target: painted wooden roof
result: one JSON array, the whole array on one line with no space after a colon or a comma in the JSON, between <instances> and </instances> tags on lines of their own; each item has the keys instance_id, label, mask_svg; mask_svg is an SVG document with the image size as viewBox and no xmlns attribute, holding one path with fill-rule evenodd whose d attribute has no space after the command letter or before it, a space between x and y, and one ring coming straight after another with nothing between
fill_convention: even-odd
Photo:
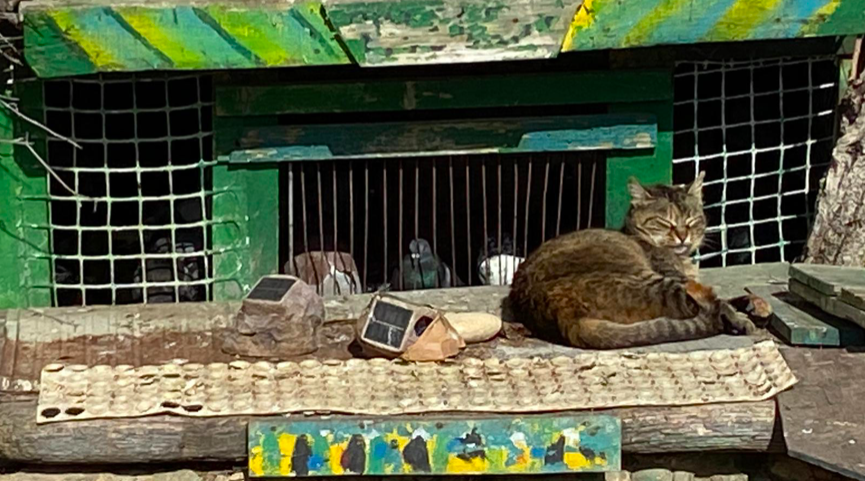
<instances>
[{"instance_id":1,"label":"painted wooden roof","mask_svg":"<svg viewBox=\"0 0 865 481\"><path fill-rule=\"evenodd\" d=\"M116 71L226 69L348 64L353 62L362 66L410 65L553 58L562 52L658 45L842 35L865 33L865 0L391 0L259 1L161 2L90 0L76 2L32 0L22 3L26 59L39 76L50 77Z\"/></svg>"}]
</instances>

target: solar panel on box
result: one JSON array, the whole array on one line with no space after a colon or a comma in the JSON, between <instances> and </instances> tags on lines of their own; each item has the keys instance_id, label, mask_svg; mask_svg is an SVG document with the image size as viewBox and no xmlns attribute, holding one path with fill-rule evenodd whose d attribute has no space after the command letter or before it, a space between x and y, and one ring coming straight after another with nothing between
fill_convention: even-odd
<instances>
[{"instance_id":1,"label":"solar panel on box","mask_svg":"<svg viewBox=\"0 0 865 481\"><path fill-rule=\"evenodd\" d=\"M454 356L465 344L463 340L441 312L429 306L412 304L391 296L376 295L359 318L357 328L359 342L368 350L389 357L401 357L413 360L430 360Z\"/></svg>"}]
</instances>

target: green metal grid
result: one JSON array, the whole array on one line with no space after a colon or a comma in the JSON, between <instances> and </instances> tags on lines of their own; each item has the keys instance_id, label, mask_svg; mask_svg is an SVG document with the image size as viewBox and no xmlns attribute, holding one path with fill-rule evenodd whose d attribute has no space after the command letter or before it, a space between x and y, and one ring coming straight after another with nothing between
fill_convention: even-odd
<instances>
[{"instance_id":1,"label":"green metal grid","mask_svg":"<svg viewBox=\"0 0 865 481\"><path fill-rule=\"evenodd\" d=\"M703 194L708 220L707 241L696 255L703 267L795 260L800 256L810 230L814 204L820 180L829 164L834 140L834 109L837 92L838 69L833 56L813 56L801 58L774 58L761 60L685 62L678 64L675 76L673 181L688 182L700 171L707 171Z\"/></svg>"},{"instance_id":2,"label":"green metal grid","mask_svg":"<svg viewBox=\"0 0 865 481\"><path fill-rule=\"evenodd\" d=\"M47 175L51 245L49 257L53 267L52 287L55 305L98 304L207 300L211 298L213 251L211 240L212 210L212 100L208 76L149 75L51 81L43 84L45 124L83 146L80 150L59 139L47 139L46 161L75 192L71 192Z\"/></svg>"}]
</instances>

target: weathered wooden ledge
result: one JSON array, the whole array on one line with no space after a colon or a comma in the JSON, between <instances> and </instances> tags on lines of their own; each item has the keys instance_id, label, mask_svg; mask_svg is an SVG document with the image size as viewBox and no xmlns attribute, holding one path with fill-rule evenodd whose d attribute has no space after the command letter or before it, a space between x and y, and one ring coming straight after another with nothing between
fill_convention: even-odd
<instances>
[{"instance_id":1,"label":"weathered wooden ledge","mask_svg":"<svg viewBox=\"0 0 865 481\"><path fill-rule=\"evenodd\" d=\"M228 326L238 304L225 302L200 304L46 309L0 311L0 372L0 378L14 382L0 390L0 461L36 464L184 463L209 461L240 462L247 458L246 427L250 417L187 418L161 415L142 418L83 421L45 425L36 425L36 390L41 366L56 359L87 364L141 364L165 362L176 357L195 362L225 360L217 339L220 330ZM760 452L780 450L783 444L777 440L776 400L677 407L637 407L595 411L616 415L622 420L624 453L692 452L717 450ZM446 310L498 312L507 287L480 287L399 293L405 299L430 304ZM350 323L337 321L354 318L369 302L369 294L326 299L328 321L322 334L329 347L318 352L315 357L349 356ZM726 298L742 294L744 285L786 281L787 265L781 264L706 270L703 278ZM516 335L469 347L465 354L478 357L549 356L568 354L578 350ZM652 346L646 350L671 351L745 347L753 342L749 337L719 336L705 340Z\"/></svg>"},{"instance_id":2,"label":"weathered wooden ledge","mask_svg":"<svg viewBox=\"0 0 865 481\"><path fill-rule=\"evenodd\" d=\"M36 402L35 398L0 403L0 460L30 464L91 464L221 462L243 462L247 455L247 424L251 418L241 416L195 419L176 416L155 416L143 418L83 421L39 425L35 422ZM765 401L700 405L696 406L626 408L598 411L618 416L622 421L622 448L625 453L653 453L715 451L719 450L757 452L778 451L780 445L774 440L776 405L774 399Z\"/></svg>"}]
</instances>

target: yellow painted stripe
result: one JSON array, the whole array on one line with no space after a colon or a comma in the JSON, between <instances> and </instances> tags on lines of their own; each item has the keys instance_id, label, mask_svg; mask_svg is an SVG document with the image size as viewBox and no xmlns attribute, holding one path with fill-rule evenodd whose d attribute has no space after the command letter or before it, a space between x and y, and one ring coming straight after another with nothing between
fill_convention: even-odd
<instances>
[{"instance_id":1,"label":"yellow painted stripe","mask_svg":"<svg viewBox=\"0 0 865 481\"><path fill-rule=\"evenodd\" d=\"M119 60L114 54L104 47L105 43L100 39L94 38L78 27L78 20L72 10L58 10L50 13L51 17L66 37L78 45L89 57L92 63L98 68L120 64Z\"/></svg>"},{"instance_id":2,"label":"yellow painted stripe","mask_svg":"<svg viewBox=\"0 0 865 481\"><path fill-rule=\"evenodd\" d=\"M282 65L292 59L292 55L278 42L273 39L274 33L280 31L272 27L277 24L281 29L292 28L284 23L286 19L275 12L264 10L260 13L252 13L248 11L237 11L221 5L213 5L206 8L207 13L211 15L218 24L240 44L261 59L268 65ZM262 20L260 24L249 20ZM267 15L276 15L276 18L268 18ZM267 23L271 23L269 30Z\"/></svg>"},{"instance_id":3,"label":"yellow painted stripe","mask_svg":"<svg viewBox=\"0 0 865 481\"><path fill-rule=\"evenodd\" d=\"M664 0L659 4L650 13L642 18L637 24L632 27L623 40L623 46L642 45L646 43L650 35L657 29L659 24L671 16L680 12L686 7L693 4L693 0Z\"/></svg>"},{"instance_id":4,"label":"yellow painted stripe","mask_svg":"<svg viewBox=\"0 0 865 481\"><path fill-rule=\"evenodd\" d=\"M803 36L811 36L816 34L821 23L822 23L833 14L841 4L841 0L831 0L826 4L815 12L809 20L801 29L800 34Z\"/></svg>"},{"instance_id":5,"label":"yellow painted stripe","mask_svg":"<svg viewBox=\"0 0 865 481\"><path fill-rule=\"evenodd\" d=\"M589 27L594 23L595 17L596 0L583 0L581 4L578 6L562 45L562 51L568 51L572 49L574 39L579 32Z\"/></svg>"},{"instance_id":6,"label":"yellow painted stripe","mask_svg":"<svg viewBox=\"0 0 865 481\"><path fill-rule=\"evenodd\" d=\"M194 67L209 63L205 57L197 50L186 48L186 40L175 38L155 23L153 15L158 14L161 10L145 8L119 8L114 10L134 29L152 45L173 61L177 67Z\"/></svg>"},{"instance_id":7,"label":"yellow painted stripe","mask_svg":"<svg viewBox=\"0 0 865 481\"><path fill-rule=\"evenodd\" d=\"M748 38L751 31L763 22L782 0L737 0L727 11L724 15L706 35L703 40L708 41L721 41L744 40Z\"/></svg>"}]
</instances>

